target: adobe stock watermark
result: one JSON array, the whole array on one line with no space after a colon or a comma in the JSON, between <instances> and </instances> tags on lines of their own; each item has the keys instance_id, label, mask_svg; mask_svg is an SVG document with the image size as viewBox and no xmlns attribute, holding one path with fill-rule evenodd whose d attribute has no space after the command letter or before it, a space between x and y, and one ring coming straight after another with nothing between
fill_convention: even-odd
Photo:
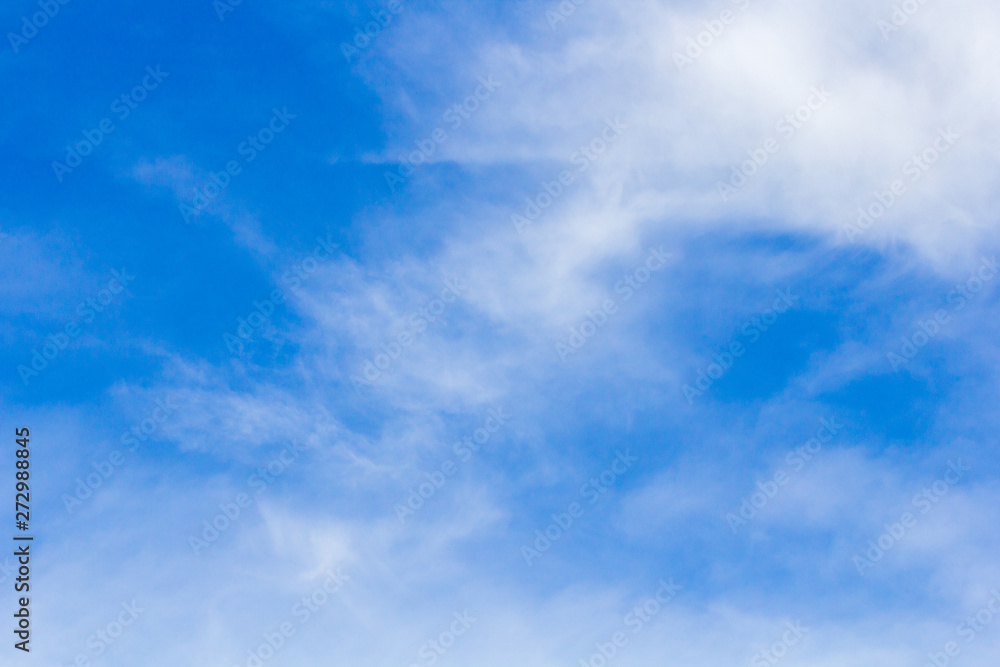
<instances>
[{"instance_id":1,"label":"adobe stock watermark","mask_svg":"<svg viewBox=\"0 0 1000 667\"><path fill-rule=\"evenodd\" d=\"M41 29L48 25L49 21L55 17L60 11L62 6L69 4L70 0L39 0L38 5L41 11L34 12L31 16L22 16L22 25L18 33L8 31L7 38L15 54L19 53L20 49L38 34Z\"/></svg>"},{"instance_id":2,"label":"adobe stock watermark","mask_svg":"<svg viewBox=\"0 0 1000 667\"><path fill-rule=\"evenodd\" d=\"M234 11L238 6L242 4L243 0L213 0L212 6L215 11L220 22L225 20L226 15Z\"/></svg>"},{"instance_id":3,"label":"adobe stock watermark","mask_svg":"<svg viewBox=\"0 0 1000 667\"><path fill-rule=\"evenodd\" d=\"M742 326L741 333L748 339L746 344L736 340L730 343L729 347L720 354L715 354L712 361L703 369L699 369L694 385L686 384L682 386L682 391L689 404L693 406L694 398L699 397L732 369L738 359L744 355L749 347L759 341L763 335L777 322L781 315L788 312L799 299L789 291L780 290L776 291L777 296L771 308L756 316Z\"/></svg>"},{"instance_id":4,"label":"adobe stock watermark","mask_svg":"<svg viewBox=\"0 0 1000 667\"><path fill-rule=\"evenodd\" d=\"M704 29L693 37L689 37L683 52L675 51L672 56L679 72L683 72L685 67L691 66L697 60L720 39L729 26L736 22L738 15L731 10L727 9L721 11L717 19L712 19L703 22ZM750 0L732 0L733 4L741 11L746 11L750 6Z\"/></svg>"},{"instance_id":5,"label":"adobe stock watermark","mask_svg":"<svg viewBox=\"0 0 1000 667\"><path fill-rule=\"evenodd\" d=\"M978 636L988 628L1000 612L1000 590L995 588L990 591L992 595L984 606L973 615L968 616L955 628L955 633L964 640L966 646L972 644ZM940 651L927 652L928 660L923 667L945 667L962 654L962 647L957 641L947 641Z\"/></svg>"},{"instance_id":6,"label":"adobe stock watermark","mask_svg":"<svg viewBox=\"0 0 1000 667\"><path fill-rule=\"evenodd\" d=\"M575 521L584 516L586 507L580 502L574 501L567 506L564 512L551 514L552 522L543 530L535 530L536 538L532 545L522 545L520 551L529 566L566 534ZM638 458L633 456L627 448L624 452L616 450L616 457L608 468L586 482L580 488L579 495L581 499L586 499L591 506L612 488L615 482L637 462Z\"/></svg>"},{"instance_id":7,"label":"adobe stock watermark","mask_svg":"<svg viewBox=\"0 0 1000 667\"><path fill-rule=\"evenodd\" d=\"M281 450L280 454L247 478L247 485L253 490L251 496L246 493L238 493L231 502L218 505L220 512L211 519L202 521L203 527L200 539L191 534L188 539L188 543L195 555L200 555L211 547L242 515L244 510L256 501L257 496L261 494L296 461L305 449L303 445L292 443Z\"/></svg>"},{"instance_id":8,"label":"adobe stock watermark","mask_svg":"<svg viewBox=\"0 0 1000 667\"><path fill-rule=\"evenodd\" d=\"M919 515L909 511L903 513L896 522L884 524L885 533L868 542L868 548L863 555L855 555L852 561L861 576L865 575L866 570L874 568L876 564L918 524L920 518L930 512L965 475L972 467L963 465L962 458L954 462L948 460L948 469L943 477L913 496L911 503L914 508L919 510Z\"/></svg>"},{"instance_id":9,"label":"adobe stock watermark","mask_svg":"<svg viewBox=\"0 0 1000 667\"><path fill-rule=\"evenodd\" d=\"M787 454L784 460L789 469L779 468L773 474L771 480L756 483L757 491L742 499L738 509L729 513L724 517L733 533L737 533L739 528L746 525L755 518L758 514L770 501L776 497L782 488L788 485L792 474L800 471L821 452L824 443L830 442L844 426L833 417L828 421L824 418L820 418L821 425L814 436L805 443Z\"/></svg>"},{"instance_id":10,"label":"adobe stock watermark","mask_svg":"<svg viewBox=\"0 0 1000 667\"><path fill-rule=\"evenodd\" d=\"M245 345L249 344L255 334L267 324L279 305L287 301L287 290L296 290L319 269L320 265L330 259L339 245L333 242L333 233L328 233L327 238L317 237L317 244L310 255L292 264L281 276L282 286L272 291L267 299L252 302L253 308L247 316L238 318L235 334L224 332L222 338L228 350L234 355L243 353Z\"/></svg>"},{"instance_id":11,"label":"adobe stock watermark","mask_svg":"<svg viewBox=\"0 0 1000 667\"><path fill-rule=\"evenodd\" d=\"M295 625L304 626L318 612L350 581L350 577L342 572L338 566L335 571L329 568L325 573L326 577L323 583L291 607L288 618L278 623L273 631L266 631L262 636L264 641L255 648L247 649L247 657L244 663L234 667L260 667L277 654L296 633L298 629Z\"/></svg>"},{"instance_id":12,"label":"adobe stock watermark","mask_svg":"<svg viewBox=\"0 0 1000 667\"><path fill-rule=\"evenodd\" d=\"M111 269L112 278L94 295L86 298L78 304L75 311L78 317L66 323L62 331L47 336L40 352L37 347L32 350L32 358L25 363L18 365L17 371L24 385L28 386L32 379L36 378L52 364L69 345L70 341L80 336L83 331L81 320L86 324L92 324L100 313L104 313L113 302L116 296L123 293L136 276L123 268L120 272Z\"/></svg>"},{"instance_id":13,"label":"adobe stock watermark","mask_svg":"<svg viewBox=\"0 0 1000 667\"><path fill-rule=\"evenodd\" d=\"M363 27L359 26L355 27L354 39L349 42L341 42L340 47L341 51L348 63L361 52L373 44L375 40L392 21L394 15L399 15L405 7L404 3L400 0L389 0L386 10L371 11L373 20L366 22Z\"/></svg>"},{"instance_id":14,"label":"adobe stock watermark","mask_svg":"<svg viewBox=\"0 0 1000 667\"><path fill-rule=\"evenodd\" d=\"M449 139L448 130L439 126L432 131L428 137L414 141L416 149L400 157L400 162L395 173L388 171L384 171L384 177L388 185L393 192L409 178L419 166L427 163L441 145ZM450 127L452 131L458 130L493 94L502 84L493 80L492 74L485 78L479 77L479 86L459 103L455 103L444 112L442 118Z\"/></svg>"},{"instance_id":15,"label":"adobe stock watermark","mask_svg":"<svg viewBox=\"0 0 1000 667\"><path fill-rule=\"evenodd\" d=\"M99 121L93 129L83 129L82 138L65 147L66 153L64 162L54 161L50 164L57 179L61 184L65 176L81 165L84 158L92 154L108 135L112 134L116 128L114 120L110 117L105 117ZM148 96L153 91L157 89L162 81L169 76L169 72L162 72L158 64L155 70L150 66L146 67L146 74L139 83L129 91L120 95L110 105L110 109L117 117L119 121L124 121Z\"/></svg>"},{"instance_id":16,"label":"adobe stock watermark","mask_svg":"<svg viewBox=\"0 0 1000 667\"><path fill-rule=\"evenodd\" d=\"M842 227L850 243L855 243L858 238L862 236L898 202L908 191L908 183L902 178L897 178L890 183L887 190L873 192L873 201L866 207L858 207L858 219L854 224L846 224ZM918 182L940 158L943 154L948 152L961 137L949 126L939 130L937 138L927 147L907 160L901 167L904 176L908 177L910 185Z\"/></svg>"},{"instance_id":17,"label":"adobe stock watermark","mask_svg":"<svg viewBox=\"0 0 1000 667\"><path fill-rule=\"evenodd\" d=\"M179 203L179 210L185 222L190 223L217 198L221 195L235 177L242 173L243 165L253 162L274 140L276 136L284 131L297 116L288 112L286 106L280 110L275 107L267 124L249 136L236 147L237 154L243 158L243 164L236 158L228 160L220 172L210 172L208 181L205 185L194 188L192 199L189 203L183 201Z\"/></svg>"},{"instance_id":18,"label":"adobe stock watermark","mask_svg":"<svg viewBox=\"0 0 1000 667\"><path fill-rule=\"evenodd\" d=\"M786 623L787 630L783 633L781 639L775 642L769 647L758 652L751 660L751 667L770 667L776 664L788 655L790 649L798 644L808 632L808 628L803 627L799 621Z\"/></svg>"},{"instance_id":19,"label":"adobe stock watermark","mask_svg":"<svg viewBox=\"0 0 1000 667\"><path fill-rule=\"evenodd\" d=\"M545 16L551 30L555 30L559 24L563 23L576 12L577 8L587 0L563 0L553 9L547 10Z\"/></svg>"},{"instance_id":20,"label":"adobe stock watermark","mask_svg":"<svg viewBox=\"0 0 1000 667\"><path fill-rule=\"evenodd\" d=\"M351 375L349 379L358 395L363 385L372 386L419 337L432 324L443 321L443 315L449 305L454 303L468 287L461 278L443 280L445 287L437 298L431 300L426 306L419 308L408 317L409 326L397 335L395 340L381 346L382 351L375 354L373 358L365 361L360 375Z\"/></svg>"},{"instance_id":21,"label":"adobe stock watermark","mask_svg":"<svg viewBox=\"0 0 1000 667\"><path fill-rule=\"evenodd\" d=\"M570 155L570 163L576 165L576 171L563 170L551 181L542 180L535 196L525 198L526 205L522 211L511 215L511 221L519 235L527 227L533 224L555 201L561 197L569 186L576 182L578 176L588 170L590 166L613 147L628 126L622 122L618 116L614 120L606 119L604 128L586 144L580 147Z\"/></svg>"},{"instance_id":22,"label":"adobe stock watermark","mask_svg":"<svg viewBox=\"0 0 1000 667\"><path fill-rule=\"evenodd\" d=\"M0 584L6 583L11 576L17 573L17 566L11 559L8 555L0 566Z\"/></svg>"},{"instance_id":23,"label":"adobe stock watermark","mask_svg":"<svg viewBox=\"0 0 1000 667\"><path fill-rule=\"evenodd\" d=\"M88 637L86 641L86 647L89 651L78 653L71 664L65 667L90 667L92 659L101 657L135 622L146 609L139 607L134 599L130 603L123 601L120 606L121 610L114 619Z\"/></svg>"},{"instance_id":24,"label":"adobe stock watermark","mask_svg":"<svg viewBox=\"0 0 1000 667\"><path fill-rule=\"evenodd\" d=\"M918 320L912 333L900 338L902 345L898 352L893 351L887 352L887 358L894 372L898 372L901 367L905 366L918 354L919 350L927 346L932 339L936 338L944 326L950 323L952 315L960 311L979 294L983 291L987 283L997 275L998 265L996 257L990 260L983 257L980 266L973 270L968 281L957 285L946 297L947 301L952 307L950 312L945 309L939 309L930 317L924 320Z\"/></svg>"},{"instance_id":25,"label":"adobe stock watermark","mask_svg":"<svg viewBox=\"0 0 1000 667\"><path fill-rule=\"evenodd\" d=\"M405 523L406 519L424 507L426 502L435 495L445 484L447 480L458 472L459 464L448 458L438 469L424 475L426 481L421 482L416 488L411 488L409 495L404 501L396 504L394 508L400 523ZM468 463L472 458L512 417L501 408L489 410L482 426L474 430L471 436L466 437L454 444L453 451L461 463Z\"/></svg>"},{"instance_id":26,"label":"adobe stock watermark","mask_svg":"<svg viewBox=\"0 0 1000 667\"><path fill-rule=\"evenodd\" d=\"M668 582L661 579L659 583L659 588L651 596L636 606L624 616L623 623L626 627L631 629L633 635L638 633L651 622L660 611L675 598L682 587L674 583L672 577ZM588 658L579 660L580 667L606 667L628 643L630 638L624 631L616 631L611 636L608 641L596 643L594 652Z\"/></svg>"},{"instance_id":27,"label":"adobe stock watermark","mask_svg":"<svg viewBox=\"0 0 1000 667\"><path fill-rule=\"evenodd\" d=\"M91 464L93 471L84 478L76 478L77 485L72 496L64 493L61 499L68 514L72 514L104 484L126 460L127 453L135 452L141 442L145 442L177 411L177 406L171 403L170 397L166 397L162 400L156 400L154 409L150 411L149 415L120 436L120 442L125 448L125 452L116 448L105 459Z\"/></svg>"},{"instance_id":28,"label":"adobe stock watermark","mask_svg":"<svg viewBox=\"0 0 1000 667\"><path fill-rule=\"evenodd\" d=\"M583 348L587 343L618 311L618 305L613 298L607 298L597 307L585 313L585 320L578 326L569 326L570 334L566 342L557 341L555 345L556 352L562 363ZM663 269L673 255L663 251L663 245L658 248L650 248L645 262L619 280L614 287L615 294L622 294L622 302L626 303L650 280L653 274Z\"/></svg>"},{"instance_id":29,"label":"adobe stock watermark","mask_svg":"<svg viewBox=\"0 0 1000 667\"><path fill-rule=\"evenodd\" d=\"M903 0L903 2L893 5L893 11L888 20L883 19L879 19L876 24L882 34L884 41L888 42L891 34L898 31L909 22L910 18L917 14L920 10L929 0Z\"/></svg>"},{"instance_id":30,"label":"adobe stock watermark","mask_svg":"<svg viewBox=\"0 0 1000 667\"><path fill-rule=\"evenodd\" d=\"M467 609L460 614L454 611L452 621L446 630L442 631L436 638L428 640L418 649L417 653L420 663L411 663L408 667L429 667L433 665L453 647L457 639L466 634L471 627L478 619L471 616Z\"/></svg>"},{"instance_id":31,"label":"adobe stock watermark","mask_svg":"<svg viewBox=\"0 0 1000 667\"><path fill-rule=\"evenodd\" d=\"M771 158L781 150L782 145L780 140L769 135L756 149L747 152L750 157L739 165L731 167L731 175L728 183L717 181L717 189L724 203L747 183ZM804 103L792 112L784 115L775 125L775 130L786 140L790 140L826 103L833 95L822 85L810 88L810 94Z\"/></svg>"}]
</instances>

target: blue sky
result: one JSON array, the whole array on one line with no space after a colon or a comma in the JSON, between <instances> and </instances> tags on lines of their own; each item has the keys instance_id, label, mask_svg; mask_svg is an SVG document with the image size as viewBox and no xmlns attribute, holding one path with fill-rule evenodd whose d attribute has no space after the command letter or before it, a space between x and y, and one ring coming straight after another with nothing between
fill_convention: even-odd
<instances>
[{"instance_id":1,"label":"blue sky","mask_svg":"<svg viewBox=\"0 0 1000 667\"><path fill-rule=\"evenodd\" d=\"M72 665L483 665L870 665L985 664L1000 648L997 542L997 275L998 9L988 2L650 2L179 2L164 6L14 1L0 10L4 177L0 182L1 389L4 428L31 427L36 542L33 652L4 648L3 664ZM14 604L8 565L0 558L6 609ZM124 608L138 610L128 627L116 626Z\"/></svg>"}]
</instances>

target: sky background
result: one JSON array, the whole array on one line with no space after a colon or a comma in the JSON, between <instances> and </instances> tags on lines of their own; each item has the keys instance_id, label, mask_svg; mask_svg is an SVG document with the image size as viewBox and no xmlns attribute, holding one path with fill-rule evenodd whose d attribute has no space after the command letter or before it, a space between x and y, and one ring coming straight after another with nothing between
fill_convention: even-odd
<instances>
[{"instance_id":1,"label":"sky background","mask_svg":"<svg viewBox=\"0 0 1000 667\"><path fill-rule=\"evenodd\" d=\"M32 429L32 653L0 648L0 665L298 666L317 665L643 666L657 664L917 667L991 664L1000 652L1000 621L987 605L1000 611L997 294L1000 7L984 0L898 3L864 0L358 2L182 0L164 5L12 0L2 7L0 165L0 431L13 449L15 427ZM294 606L321 589L333 571L344 583L304 618ZM0 557L3 609L14 611L12 557ZM123 603L143 611L116 638ZM5 456L3 491L13 496L13 456ZM296 632L267 650L283 622ZM663 583L680 587L665 603Z\"/></svg>"}]
</instances>

